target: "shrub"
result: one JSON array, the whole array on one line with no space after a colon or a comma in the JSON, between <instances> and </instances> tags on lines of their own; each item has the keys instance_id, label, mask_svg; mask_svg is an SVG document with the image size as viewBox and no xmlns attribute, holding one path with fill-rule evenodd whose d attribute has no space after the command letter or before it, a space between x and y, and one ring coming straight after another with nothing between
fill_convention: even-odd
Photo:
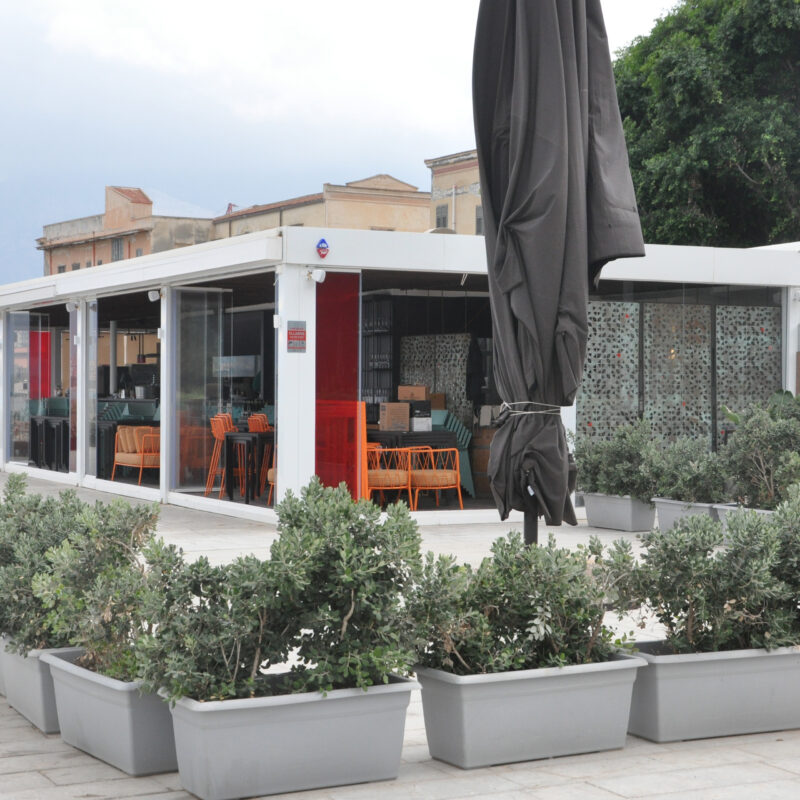
<instances>
[{"instance_id":1,"label":"shrub","mask_svg":"<svg viewBox=\"0 0 800 800\"><path fill-rule=\"evenodd\" d=\"M630 551L615 553L615 570L608 569L601 556L601 547L595 539L589 548L574 552L556 547L552 536L546 546L526 547L517 532L493 542L491 557L484 559L477 569L456 564L453 557L427 554L422 577L412 596L411 611L416 623L420 664L461 675L579 664L608 660L621 643L603 623L606 600L617 592L611 576L627 574L622 565L631 560Z\"/></svg>"},{"instance_id":2,"label":"shrub","mask_svg":"<svg viewBox=\"0 0 800 800\"><path fill-rule=\"evenodd\" d=\"M641 607L645 615L653 614L666 630L666 645L673 653L690 653L760 647L770 648L795 643L798 637L796 617L791 610L791 590L777 574L780 556L780 542L776 527L768 518L753 512L743 512L728 516L728 546L723 548L722 526L707 517L695 516L682 519L669 531L654 530L642 536L643 551L640 563L633 565L629 580L618 583L624 590L622 607Z\"/></svg>"},{"instance_id":3,"label":"shrub","mask_svg":"<svg viewBox=\"0 0 800 800\"><path fill-rule=\"evenodd\" d=\"M794 484L787 489L787 500L780 504L772 517L771 521L777 532L779 547L779 551L775 570L776 576L786 584L791 595L790 602L790 608L796 615L798 626L800 626L800 485Z\"/></svg>"},{"instance_id":4,"label":"shrub","mask_svg":"<svg viewBox=\"0 0 800 800\"><path fill-rule=\"evenodd\" d=\"M800 449L800 417L797 403L782 394L778 394L764 407L752 406L740 415L728 414L738 425L721 452L724 468L736 482L736 498L746 506L768 509L773 509L787 497L788 486L800 479L800 466L796 454Z\"/></svg>"},{"instance_id":5,"label":"shrub","mask_svg":"<svg viewBox=\"0 0 800 800\"><path fill-rule=\"evenodd\" d=\"M725 497L725 477L722 465L716 453L710 452L702 441L689 438L679 438L654 455L652 465L655 483L655 496L677 500L689 503L720 503Z\"/></svg>"},{"instance_id":6,"label":"shrub","mask_svg":"<svg viewBox=\"0 0 800 800\"><path fill-rule=\"evenodd\" d=\"M68 646L70 636L66 633L53 633L47 624L48 610L33 590L34 576L51 568L46 552L52 547L60 545L71 533L84 527L86 506L72 490L62 492L57 498L46 498L25 493L25 481L17 476L10 476L4 490L4 497L0 519L0 553L4 563L0 563L0 627L11 640L9 650L22 654L37 648Z\"/></svg>"},{"instance_id":7,"label":"shrub","mask_svg":"<svg viewBox=\"0 0 800 800\"><path fill-rule=\"evenodd\" d=\"M136 652L143 688L150 691L164 689L171 700L186 696L202 700L214 700L270 694L273 686L262 677L262 669L286 661L298 621L286 615L284 599L276 591L280 582L275 563L247 556L225 565L212 566L204 556L193 563L187 563L175 547L159 547L149 553L149 588L145 598L144 613L154 624L155 629L139 638ZM290 593L305 588L303 573L285 576L295 584L287 587Z\"/></svg>"},{"instance_id":8,"label":"shrub","mask_svg":"<svg viewBox=\"0 0 800 800\"><path fill-rule=\"evenodd\" d=\"M653 467L660 446L653 438L650 424L644 419L636 423L617 428L609 441L593 436L584 438L576 448L576 458L578 469L578 485L581 490L620 496L629 495L649 504L655 492L655 477Z\"/></svg>"},{"instance_id":9,"label":"shrub","mask_svg":"<svg viewBox=\"0 0 800 800\"><path fill-rule=\"evenodd\" d=\"M297 600L302 630L298 638L297 657L301 664L294 668L296 689L306 691L313 689L327 690L352 686L363 688L387 680L390 672L407 671L414 662L413 631L405 607L405 597L421 570L420 536L404 502L390 506L383 522L378 506L366 500L354 502L343 485L336 489L325 488L315 479L299 498L288 496L279 507L279 537L271 557L278 555L289 564L302 562L309 586Z\"/></svg>"},{"instance_id":10,"label":"shrub","mask_svg":"<svg viewBox=\"0 0 800 800\"><path fill-rule=\"evenodd\" d=\"M147 687L164 688L171 701L183 696L206 700L367 686L388 681L390 672L405 671L414 663L413 636L403 597L421 568L418 533L403 503L390 508L382 522L379 508L366 501L353 502L346 488L326 489L316 479L297 497L289 494L277 508L279 516L278 536L268 561L245 557L225 566L213 567L204 558L187 565L178 552L165 548L152 563L148 607L156 630L142 640L140 664Z\"/></svg>"},{"instance_id":11,"label":"shrub","mask_svg":"<svg viewBox=\"0 0 800 800\"><path fill-rule=\"evenodd\" d=\"M134 647L137 637L149 628L142 612L141 597L145 587L147 573L142 551L153 544L153 532L158 516L158 506L136 506L117 500L107 505L99 503L83 510L80 526L75 528L62 543L47 552L47 569L33 577L33 592L47 610L46 623L53 635L86 649L78 664L110 677L130 681L136 677Z\"/></svg>"}]
</instances>

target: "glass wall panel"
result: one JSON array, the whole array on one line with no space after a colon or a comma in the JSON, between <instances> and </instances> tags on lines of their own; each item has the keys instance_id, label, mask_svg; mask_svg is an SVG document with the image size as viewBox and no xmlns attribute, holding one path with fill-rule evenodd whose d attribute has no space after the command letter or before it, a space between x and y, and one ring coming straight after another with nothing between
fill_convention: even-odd
<instances>
[{"instance_id":1,"label":"glass wall panel","mask_svg":"<svg viewBox=\"0 0 800 800\"><path fill-rule=\"evenodd\" d=\"M9 397L10 427L8 458L12 461L65 472L75 468L72 432L74 428L71 398L74 394L73 373L77 361L69 325L75 324L74 311L70 315L62 305L42 312L16 311L8 315L8 340L11 344L9 369L10 375Z\"/></svg>"},{"instance_id":2,"label":"glass wall panel","mask_svg":"<svg viewBox=\"0 0 800 800\"><path fill-rule=\"evenodd\" d=\"M230 353L232 315L225 313L231 302L230 293L215 290L176 289L176 371L177 457L172 486L179 491L205 493L209 474L212 488L219 486L222 458L212 459L215 444L209 424L210 417L220 412L231 410L231 391L234 378L247 368L255 375L254 365L236 364Z\"/></svg>"},{"instance_id":3,"label":"glass wall panel","mask_svg":"<svg viewBox=\"0 0 800 800\"><path fill-rule=\"evenodd\" d=\"M153 487L159 486L161 465L160 452L161 399L160 394L160 345L157 334L160 317L160 299L151 300L146 291L103 298L89 304L87 323L88 348L87 359L87 416L89 429L86 471L101 479Z\"/></svg>"},{"instance_id":4,"label":"glass wall panel","mask_svg":"<svg viewBox=\"0 0 800 800\"><path fill-rule=\"evenodd\" d=\"M654 433L666 439L687 436L710 440L712 425L712 308L707 305L656 303L644 303L643 356L644 417L650 421Z\"/></svg>"},{"instance_id":5,"label":"glass wall panel","mask_svg":"<svg viewBox=\"0 0 800 800\"><path fill-rule=\"evenodd\" d=\"M583 380L576 400L577 432L579 437L586 434L609 436L616 427L635 421L639 412L639 344L640 308L639 303L588 301L589 332Z\"/></svg>"},{"instance_id":6,"label":"glass wall panel","mask_svg":"<svg viewBox=\"0 0 800 800\"><path fill-rule=\"evenodd\" d=\"M725 418L722 412L722 405L737 411L754 402L764 401L782 386L781 342L782 312L780 307L732 306L723 307L717 308L716 333L716 344L717 376L716 396L721 430L725 425Z\"/></svg>"},{"instance_id":7,"label":"glass wall panel","mask_svg":"<svg viewBox=\"0 0 800 800\"><path fill-rule=\"evenodd\" d=\"M721 407L739 410L754 402L762 402L782 386L782 311L779 292L751 287L610 284L604 288L605 299L594 299L589 302L589 334L585 372L577 403L577 438L593 433L608 437L619 426L642 416L651 422L654 432L667 440L685 436L706 440L711 447L729 426Z\"/></svg>"}]
</instances>

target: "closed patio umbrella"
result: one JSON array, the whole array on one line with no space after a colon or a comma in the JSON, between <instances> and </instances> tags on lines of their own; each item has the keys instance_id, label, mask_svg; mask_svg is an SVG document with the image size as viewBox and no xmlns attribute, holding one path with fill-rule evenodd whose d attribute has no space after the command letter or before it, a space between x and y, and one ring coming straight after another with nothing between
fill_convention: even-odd
<instances>
[{"instance_id":1,"label":"closed patio umbrella","mask_svg":"<svg viewBox=\"0 0 800 800\"><path fill-rule=\"evenodd\" d=\"M588 283L597 280L602 266L611 259L644 255L644 246L629 168L600 0L480 0L473 65L474 120L481 181L493 327L494 377L504 408L491 448L488 470L494 497L502 519L514 508L525 512L525 541L535 541L538 515L551 525L577 522L570 498L570 463L559 407L573 404L581 379L586 348Z\"/></svg>"}]
</instances>

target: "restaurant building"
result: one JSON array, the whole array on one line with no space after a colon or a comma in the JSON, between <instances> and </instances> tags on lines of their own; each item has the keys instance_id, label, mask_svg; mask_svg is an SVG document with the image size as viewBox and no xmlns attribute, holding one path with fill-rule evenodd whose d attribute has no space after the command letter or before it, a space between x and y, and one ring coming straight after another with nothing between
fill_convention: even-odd
<instances>
[{"instance_id":1,"label":"restaurant building","mask_svg":"<svg viewBox=\"0 0 800 800\"><path fill-rule=\"evenodd\" d=\"M379 404L396 401L401 386L421 386L436 398L433 422L407 434L420 440L449 434L460 454L461 486L469 519L496 520L484 474L497 401L491 382L491 327L484 243L482 237L287 226L0 287L2 421L0 425L0 468L139 498L274 522L270 501L302 488L315 473L330 485L345 480L355 496L365 494L367 439L381 440ZM589 302L590 334L584 383L575 408L564 410L565 423L577 435L606 435L617 425L645 415L659 434L703 437L713 447L724 425L720 406L739 408L780 388L796 389L800 296L799 248L742 250L648 245L646 257L609 264ZM210 420L222 412L245 434L250 415L264 413L271 429L258 437L216 435ZM442 522L462 513L453 492L437 506L437 492L423 497L417 513Z\"/></svg>"}]
</instances>

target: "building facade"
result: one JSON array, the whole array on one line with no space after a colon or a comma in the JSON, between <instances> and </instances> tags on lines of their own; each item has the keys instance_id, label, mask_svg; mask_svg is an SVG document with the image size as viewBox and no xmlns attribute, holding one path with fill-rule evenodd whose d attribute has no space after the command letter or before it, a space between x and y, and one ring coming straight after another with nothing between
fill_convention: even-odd
<instances>
[{"instance_id":1,"label":"building facade","mask_svg":"<svg viewBox=\"0 0 800 800\"><path fill-rule=\"evenodd\" d=\"M436 229L446 229L459 234L483 235L483 216L477 150L471 150L427 160L424 162L431 170L431 192L430 227Z\"/></svg>"},{"instance_id":2,"label":"building facade","mask_svg":"<svg viewBox=\"0 0 800 800\"><path fill-rule=\"evenodd\" d=\"M105 212L101 214L45 225L42 236L37 241L37 249L42 250L44 255L43 271L45 275L68 272L205 242L213 238L213 224L210 218L154 214L152 199L139 188L108 186L105 190Z\"/></svg>"},{"instance_id":3,"label":"building facade","mask_svg":"<svg viewBox=\"0 0 800 800\"><path fill-rule=\"evenodd\" d=\"M368 230L422 232L428 228L430 194L386 174L378 175L341 185L324 183L322 192L264 205L232 210L214 220L215 238L219 239L284 226L306 226Z\"/></svg>"}]
</instances>

